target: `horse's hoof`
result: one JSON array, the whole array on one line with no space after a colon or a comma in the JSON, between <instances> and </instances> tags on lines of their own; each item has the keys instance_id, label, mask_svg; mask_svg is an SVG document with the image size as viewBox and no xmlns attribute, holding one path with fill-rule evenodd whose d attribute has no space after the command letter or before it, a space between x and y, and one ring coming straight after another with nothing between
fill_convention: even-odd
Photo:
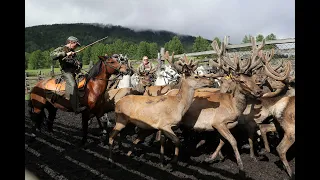
<instances>
[{"instance_id":1,"label":"horse's hoof","mask_svg":"<svg viewBox=\"0 0 320 180\"><path fill-rule=\"evenodd\" d=\"M239 175L239 179L244 179L245 180L246 179L246 175L244 171L243 170L239 170L239 174L237 175Z\"/></svg>"}]
</instances>

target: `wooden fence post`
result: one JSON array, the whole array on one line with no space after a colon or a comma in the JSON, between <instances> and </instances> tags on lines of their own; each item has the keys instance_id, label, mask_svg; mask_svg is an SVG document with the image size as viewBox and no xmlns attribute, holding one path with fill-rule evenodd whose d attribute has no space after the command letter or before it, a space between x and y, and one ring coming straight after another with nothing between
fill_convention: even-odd
<instances>
[{"instance_id":1,"label":"wooden fence post","mask_svg":"<svg viewBox=\"0 0 320 180\"><path fill-rule=\"evenodd\" d=\"M51 67L50 76L54 76L54 66L52 64Z\"/></svg>"},{"instance_id":2,"label":"wooden fence post","mask_svg":"<svg viewBox=\"0 0 320 180\"><path fill-rule=\"evenodd\" d=\"M89 71L93 66L93 61L91 59L89 65Z\"/></svg>"},{"instance_id":3,"label":"wooden fence post","mask_svg":"<svg viewBox=\"0 0 320 180\"><path fill-rule=\"evenodd\" d=\"M27 85L28 87L27 80L27 72L25 72L25 94L29 93L28 92L28 88Z\"/></svg>"}]
</instances>

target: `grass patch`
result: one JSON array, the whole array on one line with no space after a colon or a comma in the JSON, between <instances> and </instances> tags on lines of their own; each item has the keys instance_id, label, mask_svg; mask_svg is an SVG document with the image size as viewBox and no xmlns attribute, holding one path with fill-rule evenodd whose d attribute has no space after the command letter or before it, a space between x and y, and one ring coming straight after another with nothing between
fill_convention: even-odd
<instances>
[{"instance_id":1,"label":"grass patch","mask_svg":"<svg viewBox=\"0 0 320 180\"><path fill-rule=\"evenodd\" d=\"M30 100L30 94L28 93L29 94L25 94L25 100Z\"/></svg>"}]
</instances>

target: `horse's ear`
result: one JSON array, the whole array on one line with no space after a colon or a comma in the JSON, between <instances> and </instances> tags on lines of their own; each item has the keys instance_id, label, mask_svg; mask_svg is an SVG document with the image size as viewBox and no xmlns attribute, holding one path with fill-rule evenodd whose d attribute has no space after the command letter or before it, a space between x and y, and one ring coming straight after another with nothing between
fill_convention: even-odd
<instances>
[{"instance_id":1,"label":"horse's ear","mask_svg":"<svg viewBox=\"0 0 320 180\"><path fill-rule=\"evenodd\" d=\"M105 56L98 56L98 57L101 61L105 61L106 60Z\"/></svg>"}]
</instances>

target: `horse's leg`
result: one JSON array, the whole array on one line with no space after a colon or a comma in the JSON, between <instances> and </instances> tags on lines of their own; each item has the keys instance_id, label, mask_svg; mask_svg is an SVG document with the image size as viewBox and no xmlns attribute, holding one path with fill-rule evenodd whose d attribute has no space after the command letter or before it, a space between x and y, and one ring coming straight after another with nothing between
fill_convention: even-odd
<instances>
[{"instance_id":1,"label":"horse's leg","mask_svg":"<svg viewBox=\"0 0 320 180\"><path fill-rule=\"evenodd\" d=\"M101 143L102 143L104 144L106 140L107 138L108 140L108 136L107 129L103 124L101 121L103 118L103 116L100 116L96 115L96 118L98 122L99 127L101 131L100 139Z\"/></svg>"},{"instance_id":2,"label":"horse's leg","mask_svg":"<svg viewBox=\"0 0 320 180\"><path fill-rule=\"evenodd\" d=\"M53 123L56 117L57 109L58 108L55 108L52 104L48 104L47 106L48 114L49 112L47 123L47 128L48 132L53 132Z\"/></svg>"},{"instance_id":3,"label":"horse's leg","mask_svg":"<svg viewBox=\"0 0 320 180\"><path fill-rule=\"evenodd\" d=\"M81 141L81 145L80 143L81 146L85 145L86 141L87 143L88 126L89 115L90 116L89 110L84 110L86 111L82 112L82 123L83 137Z\"/></svg>"},{"instance_id":4,"label":"horse's leg","mask_svg":"<svg viewBox=\"0 0 320 180\"><path fill-rule=\"evenodd\" d=\"M32 131L32 136L34 137L36 136L36 132L41 130L41 124L43 120L44 116L45 115L43 111L45 105L46 104L41 102L39 103L36 99L35 101L29 100L28 105L28 111L33 124ZM45 99L44 100L45 102Z\"/></svg>"}]
</instances>

